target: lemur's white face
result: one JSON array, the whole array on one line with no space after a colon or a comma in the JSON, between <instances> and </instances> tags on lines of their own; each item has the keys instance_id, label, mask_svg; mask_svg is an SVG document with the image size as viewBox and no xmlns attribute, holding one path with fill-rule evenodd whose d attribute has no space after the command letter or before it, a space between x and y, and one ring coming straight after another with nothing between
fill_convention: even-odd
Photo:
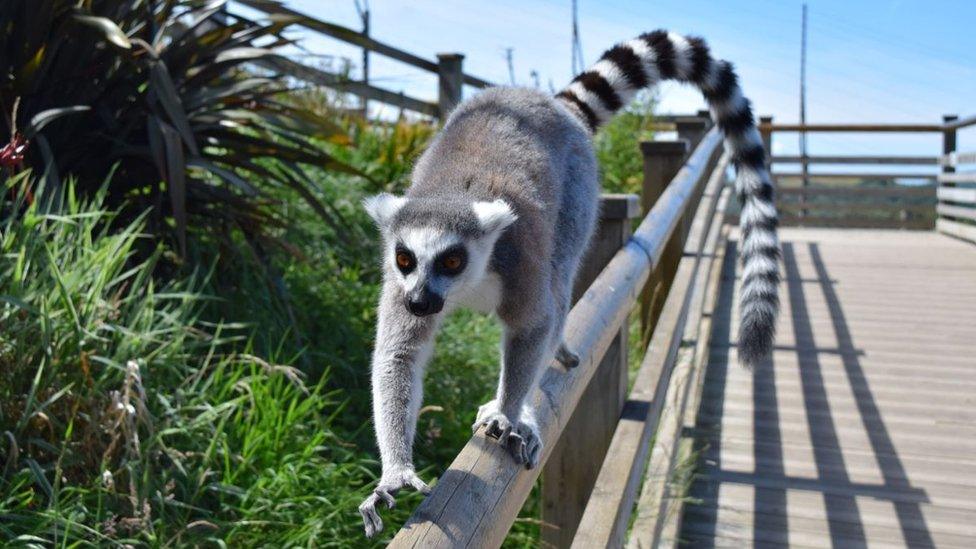
<instances>
[{"instance_id":1,"label":"lemur's white face","mask_svg":"<svg viewBox=\"0 0 976 549\"><path fill-rule=\"evenodd\" d=\"M407 199L383 193L366 201L364 206L383 231L385 244L383 259L388 278L401 286L404 296L404 305L411 314L422 316L439 313L478 291L485 277L496 241L501 234L516 218L507 204L500 200L489 202L473 202L470 207L480 230L473 234L469 231L460 231L448 224L415 220L400 226L391 222L398 211L407 203Z\"/></svg>"}]
</instances>

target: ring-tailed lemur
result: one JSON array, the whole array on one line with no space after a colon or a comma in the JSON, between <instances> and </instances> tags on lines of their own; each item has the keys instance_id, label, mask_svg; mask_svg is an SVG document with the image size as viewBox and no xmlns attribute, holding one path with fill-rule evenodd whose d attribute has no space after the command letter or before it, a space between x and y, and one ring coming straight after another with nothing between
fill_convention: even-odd
<instances>
[{"instance_id":1,"label":"ring-tailed lemur","mask_svg":"<svg viewBox=\"0 0 976 549\"><path fill-rule=\"evenodd\" d=\"M383 528L376 506L381 501L392 507L397 490L407 485L426 493L429 487L414 473L412 450L425 366L432 353L433 337L446 312L459 305L468 305L495 312L504 325L501 373L495 399L480 407L474 427L486 426L486 433L505 445L516 460L530 468L537 464L543 447L531 411L522 405L544 367L555 356L570 367L578 360L561 342L575 274L593 233L597 215L599 182L591 140L593 133L640 90L669 79L692 83L702 90L737 169L736 190L742 203L741 230L743 273L740 308L739 358L748 366L762 359L771 348L777 311L778 262L777 219L765 155L748 100L742 95L731 63L712 59L704 40L658 30L617 45L555 97L521 88L492 88L459 105L416 165L410 187L403 198L384 193L366 200L365 207L382 231L384 277L372 371L375 427L383 470L379 485L360 507L368 537Z\"/></svg>"}]
</instances>

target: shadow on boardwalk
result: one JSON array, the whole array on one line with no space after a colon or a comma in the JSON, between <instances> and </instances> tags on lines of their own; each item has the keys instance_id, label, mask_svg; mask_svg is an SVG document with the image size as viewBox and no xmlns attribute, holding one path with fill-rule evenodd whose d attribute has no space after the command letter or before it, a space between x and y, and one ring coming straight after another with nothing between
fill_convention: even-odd
<instances>
[{"instance_id":1,"label":"shadow on boardwalk","mask_svg":"<svg viewBox=\"0 0 976 549\"><path fill-rule=\"evenodd\" d=\"M752 375L734 363L736 265L725 264L698 427L703 462L691 495L697 502L686 509L682 539L693 546L735 546L739 545L864 547L876 543L917 547L976 546L976 533L970 529L976 518L976 465L966 443L957 448L944 421L960 420L969 433L975 426L951 408L965 404L954 393L942 401L930 396L936 382L954 384L953 369L931 371L926 363L924 346L962 348L962 355L972 357L976 342L965 343L963 325L945 332L941 326L913 317L919 297L910 295L918 285L910 275L929 278L944 272L948 283L963 280L964 273L976 274L976 249L959 248L970 256L950 269L929 263L934 254L922 240L904 248L885 241L876 246L865 230L863 255L857 252L858 239L848 242L843 231L820 231L828 235L821 244L815 232L794 240L784 238L783 315L777 352ZM976 283L970 283L963 297L976 302ZM887 359L916 346L915 357ZM889 280L873 283L870 277L890 273ZM952 485L953 472L963 472L959 486ZM943 246L945 237L929 233L929 238ZM973 374L958 383L972 385L976 378ZM874 232L895 240L900 233ZM731 241L727 256L734 257L736 242ZM939 528L935 532L929 519L934 516Z\"/></svg>"}]
</instances>

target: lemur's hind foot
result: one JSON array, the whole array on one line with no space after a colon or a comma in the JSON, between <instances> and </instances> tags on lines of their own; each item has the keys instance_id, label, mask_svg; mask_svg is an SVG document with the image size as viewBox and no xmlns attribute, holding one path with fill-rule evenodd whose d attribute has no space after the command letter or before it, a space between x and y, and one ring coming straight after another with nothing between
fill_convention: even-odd
<instances>
[{"instance_id":1,"label":"lemur's hind foot","mask_svg":"<svg viewBox=\"0 0 976 549\"><path fill-rule=\"evenodd\" d=\"M472 427L475 431L482 426L486 426L485 435L496 440L506 448L518 464L523 464L528 470L537 466L543 449L543 444L533 415L527 408L523 407L519 420L514 423L498 409L497 400L493 400L479 407L478 416Z\"/></svg>"},{"instance_id":2,"label":"lemur's hind foot","mask_svg":"<svg viewBox=\"0 0 976 549\"><path fill-rule=\"evenodd\" d=\"M569 350L569 349L563 341L557 348L555 355L556 359L568 369L573 369L579 365L580 359L577 354Z\"/></svg>"}]
</instances>

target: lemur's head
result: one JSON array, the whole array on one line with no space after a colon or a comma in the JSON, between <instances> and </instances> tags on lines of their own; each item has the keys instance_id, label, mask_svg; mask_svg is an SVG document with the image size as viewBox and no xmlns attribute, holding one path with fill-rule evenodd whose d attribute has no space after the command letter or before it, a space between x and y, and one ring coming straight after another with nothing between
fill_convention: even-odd
<instances>
[{"instance_id":1,"label":"lemur's head","mask_svg":"<svg viewBox=\"0 0 976 549\"><path fill-rule=\"evenodd\" d=\"M426 198L409 198L382 193L364 200L365 208L380 229L384 239L383 262L387 278L399 284L403 291L405 308L414 315L423 316L439 313L453 298L478 285L486 273L495 243L504 230L516 220L516 215L504 200L484 201L465 201L456 199Z\"/></svg>"}]
</instances>

